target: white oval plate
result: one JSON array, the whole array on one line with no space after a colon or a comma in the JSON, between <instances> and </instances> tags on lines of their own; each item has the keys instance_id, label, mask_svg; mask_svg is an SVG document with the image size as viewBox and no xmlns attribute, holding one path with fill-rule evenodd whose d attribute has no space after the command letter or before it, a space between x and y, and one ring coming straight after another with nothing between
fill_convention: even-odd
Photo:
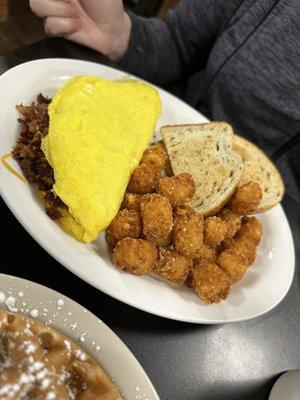
<instances>
[{"instance_id":1,"label":"white oval plate","mask_svg":"<svg viewBox=\"0 0 300 400\"><path fill-rule=\"evenodd\" d=\"M264 233L255 263L247 272L244 278L232 288L229 298L220 304L206 305L188 287L172 285L154 276L138 277L118 270L112 264L103 233L96 242L88 245L79 243L61 230L57 224L48 218L29 185L22 182L1 166L0 171L0 193L8 206L20 222L39 244L64 266L82 279L104 292L115 298L142 310L172 319L196 323L222 323L245 320L256 317L270 310L280 302L286 294L291 284L294 270L294 252L292 236L284 213L280 205L259 216L264 228ZM39 92L52 97L57 89L72 76L90 74L112 79L119 79L129 75L114 69L94 63L65 59L42 59L22 64L8 71L0 77L0 93L6 96L0 107L1 134L0 139L0 155L10 152L16 141L19 129L15 105L22 103L27 104L34 99ZM201 114L177 98L160 89L163 111L156 130L163 124L197 123L207 121ZM19 167L14 163L15 169Z\"/></svg>"},{"instance_id":2,"label":"white oval plate","mask_svg":"<svg viewBox=\"0 0 300 400\"><path fill-rule=\"evenodd\" d=\"M22 314L30 318L34 315L38 315L34 319L43 322L60 332L76 343L95 359L117 386L125 400L130 400L140 398L146 400L159 400L157 393L142 367L124 343L116 336L112 330L93 314L71 299L51 289L33 282L4 274L0 274L0 284L1 302L3 295L7 298L11 297L15 311L7 307L5 302L0 303L0 308Z\"/></svg>"}]
</instances>

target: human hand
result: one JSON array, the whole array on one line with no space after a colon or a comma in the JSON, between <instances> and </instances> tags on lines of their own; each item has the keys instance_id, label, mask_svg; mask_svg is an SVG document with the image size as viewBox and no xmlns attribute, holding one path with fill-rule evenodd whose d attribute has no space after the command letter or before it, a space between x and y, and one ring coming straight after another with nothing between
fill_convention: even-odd
<instances>
[{"instance_id":1,"label":"human hand","mask_svg":"<svg viewBox=\"0 0 300 400\"><path fill-rule=\"evenodd\" d=\"M48 35L55 36L60 36L100 52L114 61L120 60L127 50L131 31L131 21L128 15L124 10L122 0L30 0L30 6L32 10L36 15L45 19L45 29Z\"/></svg>"}]
</instances>

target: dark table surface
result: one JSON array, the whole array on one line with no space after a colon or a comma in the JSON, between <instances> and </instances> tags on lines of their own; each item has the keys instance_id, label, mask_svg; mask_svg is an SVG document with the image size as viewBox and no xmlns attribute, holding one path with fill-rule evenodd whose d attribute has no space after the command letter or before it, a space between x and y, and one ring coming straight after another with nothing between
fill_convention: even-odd
<instances>
[{"instance_id":1,"label":"dark table surface","mask_svg":"<svg viewBox=\"0 0 300 400\"><path fill-rule=\"evenodd\" d=\"M221 325L193 325L160 318L135 309L109 297L79 279L58 263L35 242L16 220L2 200L0 200L0 216L2 236L0 243L0 272L18 276L43 284L68 296L87 308L109 325L128 346L143 366L157 390L162 400L251 400L266 400L273 384L282 371L300 368L300 267L299 262L300 248L299 244L300 206L291 198L286 195L283 205L293 232L296 249L296 266L294 280L289 292L280 305L262 317L245 322ZM81 59L109 64L106 59L91 51L60 39L49 39L0 57L0 74L20 63L39 58L58 57Z\"/></svg>"}]
</instances>

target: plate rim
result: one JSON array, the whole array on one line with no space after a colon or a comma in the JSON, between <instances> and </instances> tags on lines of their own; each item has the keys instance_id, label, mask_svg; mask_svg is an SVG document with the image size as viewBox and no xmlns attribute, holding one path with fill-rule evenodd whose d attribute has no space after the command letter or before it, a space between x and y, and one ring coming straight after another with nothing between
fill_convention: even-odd
<instances>
[{"instance_id":1,"label":"plate rim","mask_svg":"<svg viewBox=\"0 0 300 400\"><path fill-rule=\"evenodd\" d=\"M280 202L276 207L280 210L284 221L288 228L291 247L292 251L290 255L291 259L291 267L289 281L285 291L275 303L267 307L261 311L255 313L250 316L225 319L219 319L209 320L196 317L186 317L181 314L153 310L142 304L137 304L133 301L124 298L120 295L112 294L109 290L105 291L96 286L92 278L83 277L79 270L75 272L69 264L63 262L61 256L53 251L51 247L44 245L37 235L31 231L30 225L17 210L16 206L10 201L8 193L2 185L0 185L0 194L7 206L18 221L28 233L47 253L64 267L80 279L113 298L139 310L161 317L173 320L195 324L211 325L233 323L255 319L273 310L285 297L288 293L292 284L295 272L295 247L292 232L287 217ZM100 63L82 60L65 58L43 58L22 63L4 72L0 77L0 82L13 70L22 69L22 66L30 64L53 62L73 62L86 64L86 63L106 69L114 71L118 73L123 73L131 77L147 83L161 91L165 94L174 98L177 102L181 102L202 116L198 110L192 108L188 103L162 88L148 81L122 70L105 65Z\"/></svg>"},{"instance_id":2,"label":"plate rim","mask_svg":"<svg viewBox=\"0 0 300 400\"><path fill-rule=\"evenodd\" d=\"M105 327L111 337L122 346L122 352L126 353L127 357L131 359L131 362L135 363L136 367L138 368L139 374L142 374L146 381L156 400L161 400L151 380L141 364L130 349L118 335L103 321L96 315L87 308L83 306L79 303L63 293L62 293L37 282L23 278L21 277L3 273L0 272L0 282L3 277L10 280L15 281L19 281L23 285L30 284L31 285L38 286L41 290L50 292L54 296L59 296L59 298L63 297L73 307L80 309L84 313L88 315L95 320L97 324ZM54 327L52 323L48 323L50 327L74 342L76 344L81 347L94 359L95 355L84 349L84 343L77 344L74 338L67 337L67 335L58 328ZM18 311L12 313L22 315L35 321L45 324L45 322L38 317L34 318L28 316L25 312L21 312L19 308ZM2 304L0 304L0 309L3 309L5 311L10 312L9 310L2 308ZM99 365L101 366L105 371L105 367L103 365ZM117 383L116 381L117 389L118 387ZM108 373L109 378L111 378Z\"/></svg>"}]
</instances>

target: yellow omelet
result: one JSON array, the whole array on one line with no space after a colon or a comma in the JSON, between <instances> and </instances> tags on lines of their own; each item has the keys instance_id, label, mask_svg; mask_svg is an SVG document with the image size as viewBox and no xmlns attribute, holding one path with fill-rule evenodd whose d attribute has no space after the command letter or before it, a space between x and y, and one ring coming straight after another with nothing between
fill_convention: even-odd
<instances>
[{"instance_id":1,"label":"yellow omelet","mask_svg":"<svg viewBox=\"0 0 300 400\"><path fill-rule=\"evenodd\" d=\"M71 79L56 93L48 109L50 118L48 135L43 140L42 147L47 159L54 171L55 183L52 190L68 207L68 212L64 212L60 222L63 228L73 235L76 239L86 242L90 242L96 239L99 232L107 228L119 210L128 182L133 171L138 165L144 151L152 135L161 112L161 104L157 90L148 85L136 80L130 80L114 81L91 76L79 76Z\"/></svg>"}]
</instances>

